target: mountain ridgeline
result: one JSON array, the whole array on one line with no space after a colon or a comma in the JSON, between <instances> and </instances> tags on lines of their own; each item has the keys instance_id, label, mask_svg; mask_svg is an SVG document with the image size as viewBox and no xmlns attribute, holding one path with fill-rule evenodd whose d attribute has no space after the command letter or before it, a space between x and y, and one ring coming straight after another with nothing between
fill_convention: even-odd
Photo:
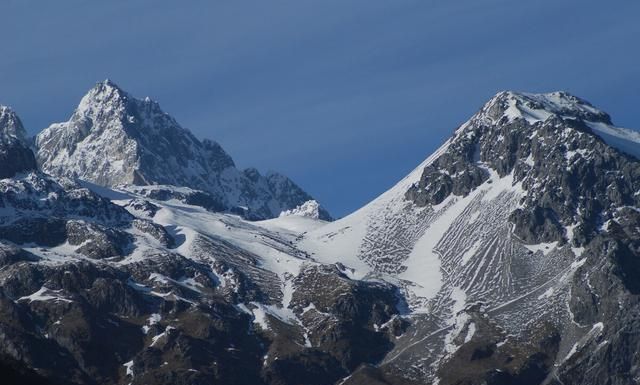
<instances>
[{"instance_id":1,"label":"mountain ridgeline","mask_svg":"<svg viewBox=\"0 0 640 385\"><path fill-rule=\"evenodd\" d=\"M135 98L108 80L98 84L85 95L69 121L52 125L37 135L35 142L38 162L44 172L54 176L77 178L106 187L115 187L121 185L166 185L187 187L211 194L212 205L221 210L233 211L253 220L277 217L283 211L292 209L313 198L285 176L271 172L264 176L255 169L238 170L233 160L218 143L207 139L200 141L162 110L156 102L148 98L141 100Z\"/></svg>"},{"instance_id":2,"label":"mountain ridgeline","mask_svg":"<svg viewBox=\"0 0 640 385\"><path fill-rule=\"evenodd\" d=\"M492 98L429 157L398 184L355 212L335 222L315 200L284 176L239 169L216 142L198 140L149 99L137 100L108 80L95 86L82 100L68 122L50 125L31 142L15 113L0 107L0 365L9 383L96 384L418 385L559 385L634 384L640 377L640 133L614 126L609 116L583 100L563 92L540 94L501 92Z\"/></svg>"}]
</instances>

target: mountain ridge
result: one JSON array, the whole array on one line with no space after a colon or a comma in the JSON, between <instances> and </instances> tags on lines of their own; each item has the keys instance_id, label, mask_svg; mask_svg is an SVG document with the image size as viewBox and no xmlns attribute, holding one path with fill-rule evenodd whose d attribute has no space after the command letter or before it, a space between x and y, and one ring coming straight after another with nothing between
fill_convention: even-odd
<instances>
[{"instance_id":1,"label":"mountain ridge","mask_svg":"<svg viewBox=\"0 0 640 385\"><path fill-rule=\"evenodd\" d=\"M136 99L109 80L99 83L85 95L68 122L52 124L36 136L35 144L38 161L44 171L53 175L77 178L108 187L115 187L121 184L147 185L152 184L183 186L207 191L218 201L219 205L253 219L263 219L276 217L281 213L313 198L285 176L272 172L263 177L256 169L237 170L233 160L218 143L208 139L200 141L161 109L158 103L148 98Z\"/></svg>"},{"instance_id":2,"label":"mountain ridge","mask_svg":"<svg viewBox=\"0 0 640 385\"><path fill-rule=\"evenodd\" d=\"M472 327L477 331L478 316L503 317L499 328L512 331L513 336L534 331L531 320L551 321L562 325L579 299L566 292L568 282L584 273L582 264L596 263L583 257L608 234L607 226L623 221L639 203L635 192L640 189L637 159L609 146L591 127L596 124L617 132L607 115L582 100L565 93L553 93L541 95L501 92L491 99L428 159L395 186L353 214L326 226L312 230L302 242L302 247L315 252L324 263L335 259L332 255L349 256L341 262L354 269L353 276L358 278L395 276L412 310L418 317L408 333L415 336L392 351L377 371L376 376L391 380L410 368L424 367L424 362L436 367L447 367L447 361L469 366L469 361L460 361L454 356L474 334L467 331ZM548 368L541 375L546 377L551 369L550 357L571 350L571 343L562 340L535 365ZM455 376L423 368L405 376L426 379ZM635 284L614 268L624 290L634 290ZM501 368L516 384L521 368ZM485 310L466 312L464 306L482 300ZM441 351L443 343L448 354L424 356L424 350ZM481 348L498 353L496 346L504 343L496 340ZM502 303L518 304L518 315L508 311ZM556 333L577 333L562 326ZM476 371L475 379L488 378ZM543 289L557 294L548 297Z\"/></svg>"},{"instance_id":3,"label":"mountain ridge","mask_svg":"<svg viewBox=\"0 0 640 385\"><path fill-rule=\"evenodd\" d=\"M194 188L166 185L119 185L111 189L32 171L0 180L0 351L48 378L82 384L114 384L223 383L279 385L298 384L470 384L592 385L607 383L625 385L639 379L640 339L633 331L640 326L640 231L640 161L629 152L636 138L611 124L610 116L580 99L563 92L536 94L500 92L456 130L446 142L400 182L354 213L331 223L321 220L318 204L306 203L277 218L253 222L209 208L217 202ZM620 149L600 136L604 131L628 143ZM118 332L118 341L107 337ZM259 178L249 170L247 178Z\"/></svg>"}]
</instances>

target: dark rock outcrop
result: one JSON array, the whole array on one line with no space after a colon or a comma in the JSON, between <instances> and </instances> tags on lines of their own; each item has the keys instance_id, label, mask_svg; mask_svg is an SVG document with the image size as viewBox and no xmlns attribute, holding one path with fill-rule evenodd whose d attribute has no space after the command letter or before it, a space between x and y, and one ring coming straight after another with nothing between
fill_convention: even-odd
<instances>
[{"instance_id":1,"label":"dark rock outcrop","mask_svg":"<svg viewBox=\"0 0 640 385\"><path fill-rule=\"evenodd\" d=\"M26 139L26 132L19 118L10 108L0 105L0 179L13 177L17 174L36 170L37 166L34 154L28 146Z\"/></svg>"}]
</instances>

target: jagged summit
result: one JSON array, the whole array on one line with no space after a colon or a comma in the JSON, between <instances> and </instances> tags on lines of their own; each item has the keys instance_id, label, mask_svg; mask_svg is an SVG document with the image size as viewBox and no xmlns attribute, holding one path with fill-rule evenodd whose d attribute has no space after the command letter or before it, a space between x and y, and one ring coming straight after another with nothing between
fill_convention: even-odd
<instances>
[{"instance_id":1,"label":"jagged summit","mask_svg":"<svg viewBox=\"0 0 640 385\"><path fill-rule=\"evenodd\" d=\"M22 142L26 142L27 134L19 117L10 107L0 105L0 140L4 141L11 140L17 140Z\"/></svg>"},{"instance_id":2,"label":"jagged summit","mask_svg":"<svg viewBox=\"0 0 640 385\"><path fill-rule=\"evenodd\" d=\"M121 102L129 98L128 94L111 80L108 79L104 81L96 83L83 97L78 107L78 111L82 111L93 106L104 103L116 102L117 103Z\"/></svg>"},{"instance_id":3,"label":"jagged summit","mask_svg":"<svg viewBox=\"0 0 640 385\"><path fill-rule=\"evenodd\" d=\"M274 177L260 175L256 170L238 171L233 160L218 143L207 139L201 141L160 108L159 104L149 98L137 99L126 92L109 79L95 85L82 99L69 121L52 125L41 132L36 139L37 157L43 171L53 175L77 178L108 187L123 185L169 185L189 187L211 193L221 206L252 219L276 218L280 212L294 207L309 200L310 196L287 178L282 176Z\"/></svg>"},{"instance_id":4,"label":"jagged summit","mask_svg":"<svg viewBox=\"0 0 640 385\"><path fill-rule=\"evenodd\" d=\"M37 169L36 161L32 151L27 144L26 133L21 121L18 116L11 108L0 105L0 178L9 178L14 176L18 173L33 171Z\"/></svg>"},{"instance_id":5,"label":"jagged summit","mask_svg":"<svg viewBox=\"0 0 640 385\"><path fill-rule=\"evenodd\" d=\"M517 119L524 119L531 123L542 122L553 116L564 118L581 119L589 121L611 124L609 115L593 106L587 101L563 91L539 94L510 91L501 91L488 101L477 116L489 118L495 121L505 118L510 121Z\"/></svg>"},{"instance_id":6,"label":"jagged summit","mask_svg":"<svg viewBox=\"0 0 640 385\"><path fill-rule=\"evenodd\" d=\"M521 121L535 129L541 125L558 128L576 130L593 135L603 140L611 146L627 154L640 158L640 132L625 128L615 126L612 122L609 114L597 108L587 101L564 91L560 91L548 93L531 93L508 91L501 91L493 97L467 122L456 131L459 134L465 131L469 125L480 125L486 128L499 127L515 122ZM555 122L548 125L548 121Z\"/></svg>"},{"instance_id":7,"label":"jagged summit","mask_svg":"<svg viewBox=\"0 0 640 385\"><path fill-rule=\"evenodd\" d=\"M109 115L114 118L125 119L131 120L141 113L149 117L153 117L153 115L163 115L168 119L173 119L161 109L159 104L155 101L148 97L141 99L135 98L111 80L107 79L98 83L92 88L85 95L81 100L74 114L85 116L93 116L98 113Z\"/></svg>"}]
</instances>

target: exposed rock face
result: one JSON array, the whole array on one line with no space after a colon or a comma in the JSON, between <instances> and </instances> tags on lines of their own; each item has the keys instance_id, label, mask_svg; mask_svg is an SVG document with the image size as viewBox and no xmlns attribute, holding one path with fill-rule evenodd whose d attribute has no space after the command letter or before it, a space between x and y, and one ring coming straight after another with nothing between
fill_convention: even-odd
<instances>
[{"instance_id":1,"label":"exposed rock face","mask_svg":"<svg viewBox=\"0 0 640 385\"><path fill-rule=\"evenodd\" d=\"M312 198L285 176L274 173L263 176L254 169L238 170L231 158L218 143L208 140L200 141L162 110L157 103L149 99L139 100L125 92L109 80L96 85L82 100L68 122L52 124L36 137L37 157L43 171L52 175L77 178L108 187L115 187L119 185L170 185L191 188L208 192L220 208L237 212L250 219L261 219L277 217L281 211L293 208Z\"/></svg>"},{"instance_id":2,"label":"exposed rock face","mask_svg":"<svg viewBox=\"0 0 640 385\"><path fill-rule=\"evenodd\" d=\"M20 141L24 141L27 136L23 125L21 121L15 112L9 107L0 105L0 137L4 142L11 139Z\"/></svg>"},{"instance_id":3,"label":"exposed rock face","mask_svg":"<svg viewBox=\"0 0 640 385\"><path fill-rule=\"evenodd\" d=\"M37 167L33 153L28 147L26 140L26 132L19 118L10 108L0 105L0 178L9 178L14 176L18 173L26 172L35 170Z\"/></svg>"}]
</instances>

